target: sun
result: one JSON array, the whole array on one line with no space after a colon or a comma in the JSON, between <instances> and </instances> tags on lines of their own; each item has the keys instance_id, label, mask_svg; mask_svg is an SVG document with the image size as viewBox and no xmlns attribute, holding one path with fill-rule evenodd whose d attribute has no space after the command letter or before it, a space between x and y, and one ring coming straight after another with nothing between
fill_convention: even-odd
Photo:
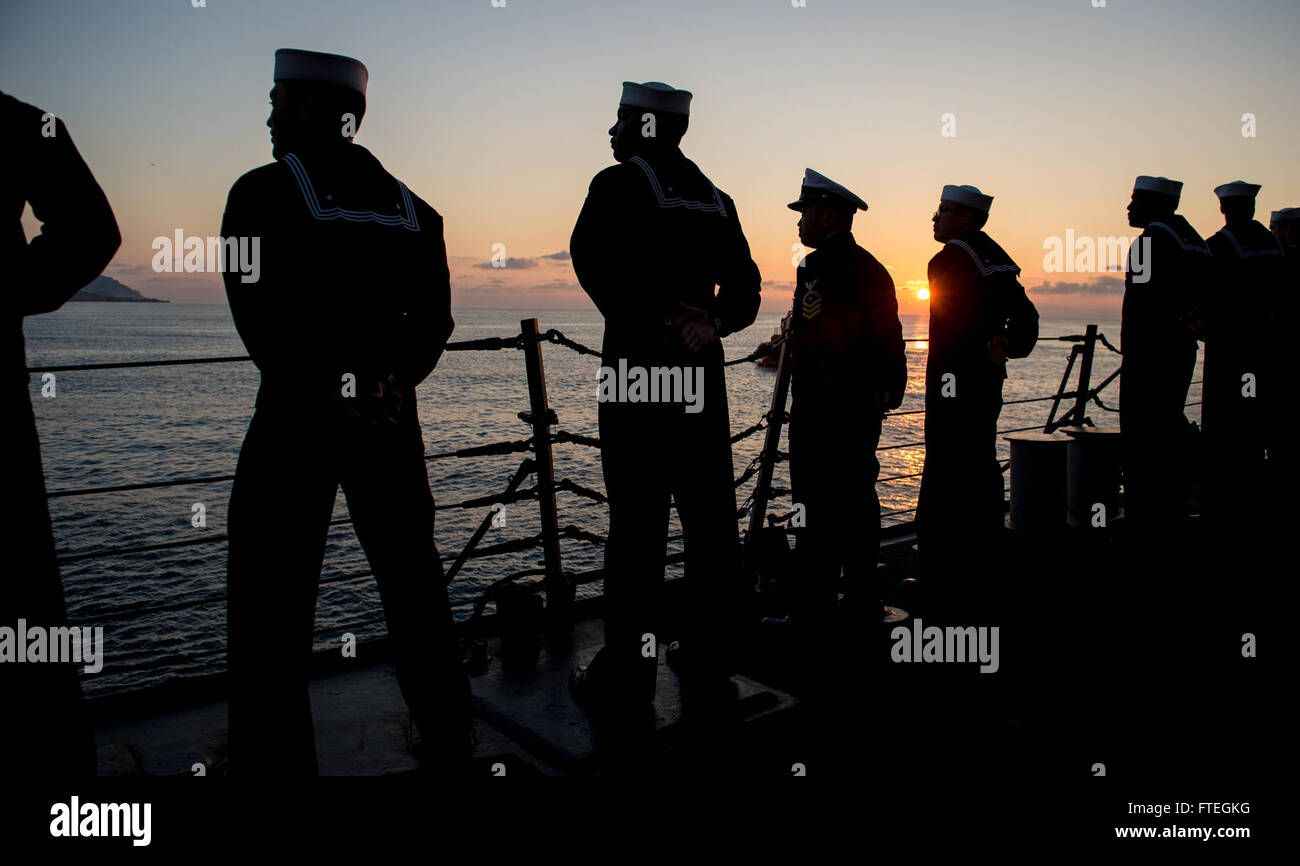
<instances>
[{"instance_id":1,"label":"sun","mask_svg":"<svg viewBox=\"0 0 1300 866\"><path fill-rule=\"evenodd\" d=\"M930 296L929 288L921 288L917 290L917 298L920 300L928 300Z\"/></svg>"}]
</instances>

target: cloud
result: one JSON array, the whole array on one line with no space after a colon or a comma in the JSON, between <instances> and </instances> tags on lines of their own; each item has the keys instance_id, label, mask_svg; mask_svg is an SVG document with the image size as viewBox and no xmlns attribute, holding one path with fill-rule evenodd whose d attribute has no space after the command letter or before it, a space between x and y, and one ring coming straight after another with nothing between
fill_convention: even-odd
<instances>
[{"instance_id":1,"label":"cloud","mask_svg":"<svg viewBox=\"0 0 1300 866\"><path fill-rule=\"evenodd\" d=\"M1072 295L1076 294L1091 295L1109 295L1122 294L1124 290L1124 282L1121 278L1109 276L1102 276L1090 282L1083 283L1061 282L1048 282L1041 286L1027 289L1029 293L1037 295Z\"/></svg>"},{"instance_id":2,"label":"cloud","mask_svg":"<svg viewBox=\"0 0 1300 866\"><path fill-rule=\"evenodd\" d=\"M537 260L534 258L525 258L507 257L504 261L504 266L500 265L496 265L491 262L480 262L471 266L475 268L495 270L522 269L533 268L537 266Z\"/></svg>"},{"instance_id":3,"label":"cloud","mask_svg":"<svg viewBox=\"0 0 1300 866\"><path fill-rule=\"evenodd\" d=\"M475 291L492 290L510 288L504 278L498 277L494 277L483 283L462 283L462 281L456 278L452 278L452 288L453 292L466 291Z\"/></svg>"},{"instance_id":4,"label":"cloud","mask_svg":"<svg viewBox=\"0 0 1300 866\"><path fill-rule=\"evenodd\" d=\"M581 293L581 287L576 283L564 280L553 280L548 282L534 285L528 287L528 291L569 291Z\"/></svg>"},{"instance_id":5,"label":"cloud","mask_svg":"<svg viewBox=\"0 0 1300 866\"><path fill-rule=\"evenodd\" d=\"M540 264L550 264L556 262L566 262L571 260L571 255L566 249L554 253L533 257L506 257L504 268L499 267L491 262L476 262L472 267L481 269L527 269L536 267Z\"/></svg>"},{"instance_id":6,"label":"cloud","mask_svg":"<svg viewBox=\"0 0 1300 866\"><path fill-rule=\"evenodd\" d=\"M487 284L453 285L452 290L453 298L458 295L470 293L498 292L506 288L500 284L488 283Z\"/></svg>"}]
</instances>

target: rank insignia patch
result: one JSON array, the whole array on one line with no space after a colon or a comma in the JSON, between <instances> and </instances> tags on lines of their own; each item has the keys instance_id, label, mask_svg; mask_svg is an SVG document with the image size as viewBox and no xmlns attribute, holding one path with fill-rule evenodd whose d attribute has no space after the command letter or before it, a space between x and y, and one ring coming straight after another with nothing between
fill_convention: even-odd
<instances>
[{"instance_id":1,"label":"rank insignia patch","mask_svg":"<svg viewBox=\"0 0 1300 866\"><path fill-rule=\"evenodd\" d=\"M816 317L820 313L822 302L821 296L812 287L816 281L813 281L807 284L808 289L803 298L802 303L802 314L805 319L811 319Z\"/></svg>"}]
</instances>

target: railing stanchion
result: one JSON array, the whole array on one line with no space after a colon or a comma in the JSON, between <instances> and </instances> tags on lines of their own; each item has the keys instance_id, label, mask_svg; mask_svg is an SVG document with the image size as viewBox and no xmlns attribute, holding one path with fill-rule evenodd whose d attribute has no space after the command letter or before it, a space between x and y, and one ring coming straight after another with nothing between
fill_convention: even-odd
<instances>
[{"instance_id":1,"label":"railing stanchion","mask_svg":"<svg viewBox=\"0 0 1300 866\"><path fill-rule=\"evenodd\" d=\"M1087 325L1085 340L1082 349L1082 357L1074 409L1071 420L1074 426L1084 426L1089 395L1091 371L1097 339L1098 326L1094 324Z\"/></svg>"},{"instance_id":2,"label":"railing stanchion","mask_svg":"<svg viewBox=\"0 0 1300 866\"><path fill-rule=\"evenodd\" d=\"M533 426L533 447L536 464L537 492L543 535L543 547L545 574L544 582L550 626L561 629L570 622L574 591L562 569L550 428L558 422L548 402L540 340L539 319L533 318L521 320L531 410L527 419Z\"/></svg>"},{"instance_id":3,"label":"railing stanchion","mask_svg":"<svg viewBox=\"0 0 1300 866\"><path fill-rule=\"evenodd\" d=\"M1043 432L1050 433L1063 424L1065 420L1069 418L1068 412L1066 418L1058 422L1055 417L1074 367L1075 362L1080 352L1079 346L1073 345L1071 351L1067 365L1057 389L1053 396L1053 400Z\"/></svg>"},{"instance_id":4,"label":"railing stanchion","mask_svg":"<svg viewBox=\"0 0 1300 866\"><path fill-rule=\"evenodd\" d=\"M754 568L755 560L760 556L759 539L764 526L774 468L777 458L791 373L789 347L789 335L791 331L783 328L782 335L786 340L779 349L777 375L768 416L768 424L751 507L749 527L745 537L745 548L750 567L755 575L759 575L758 569ZM754 585L748 589L759 590L762 586Z\"/></svg>"}]
</instances>

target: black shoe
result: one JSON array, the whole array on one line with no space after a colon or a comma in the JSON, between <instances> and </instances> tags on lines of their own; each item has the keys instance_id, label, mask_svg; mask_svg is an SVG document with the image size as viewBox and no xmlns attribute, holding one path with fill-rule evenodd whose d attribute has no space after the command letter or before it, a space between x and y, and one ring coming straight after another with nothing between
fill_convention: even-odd
<instances>
[{"instance_id":1,"label":"black shoe","mask_svg":"<svg viewBox=\"0 0 1300 866\"><path fill-rule=\"evenodd\" d=\"M588 665L580 665L571 672L569 678L570 691L576 703L589 710L628 710L639 711L653 704L655 685L653 673L657 660L651 658L634 677L627 674L620 676L611 673L609 665L602 649Z\"/></svg>"},{"instance_id":2,"label":"black shoe","mask_svg":"<svg viewBox=\"0 0 1300 866\"><path fill-rule=\"evenodd\" d=\"M674 641L667 647L666 661L678 675L683 704L688 707L688 713L711 712L734 705L738 699L738 686L732 678L734 667L721 658L692 652L686 649L678 642Z\"/></svg>"},{"instance_id":3,"label":"black shoe","mask_svg":"<svg viewBox=\"0 0 1300 866\"><path fill-rule=\"evenodd\" d=\"M570 692L576 703L581 706L588 707L596 704L599 700L598 687L595 683L589 665L579 665L569 673L569 684Z\"/></svg>"},{"instance_id":4,"label":"black shoe","mask_svg":"<svg viewBox=\"0 0 1300 866\"><path fill-rule=\"evenodd\" d=\"M886 603L877 595L858 593L846 593L840 601L839 610L841 617L853 624L869 624L882 622L887 615Z\"/></svg>"},{"instance_id":5,"label":"black shoe","mask_svg":"<svg viewBox=\"0 0 1300 866\"><path fill-rule=\"evenodd\" d=\"M682 678L680 682L682 702L688 709L688 713L734 707L739 699L739 687L733 678L723 674L715 674L707 676L695 676Z\"/></svg>"},{"instance_id":6,"label":"black shoe","mask_svg":"<svg viewBox=\"0 0 1300 866\"><path fill-rule=\"evenodd\" d=\"M678 674L680 679L728 680L736 671L736 664L719 654L703 654L697 651L693 651L683 646L680 641L672 641L667 648L665 655L666 662L672 670Z\"/></svg>"},{"instance_id":7,"label":"black shoe","mask_svg":"<svg viewBox=\"0 0 1300 866\"><path fill-rule=\"evenodd\" d=\"M671 641L665 651L665 662L674 671L680 673L683 668L689 664L688 654L683 650L680 641Z\"/></svg>"}]
</instances>

